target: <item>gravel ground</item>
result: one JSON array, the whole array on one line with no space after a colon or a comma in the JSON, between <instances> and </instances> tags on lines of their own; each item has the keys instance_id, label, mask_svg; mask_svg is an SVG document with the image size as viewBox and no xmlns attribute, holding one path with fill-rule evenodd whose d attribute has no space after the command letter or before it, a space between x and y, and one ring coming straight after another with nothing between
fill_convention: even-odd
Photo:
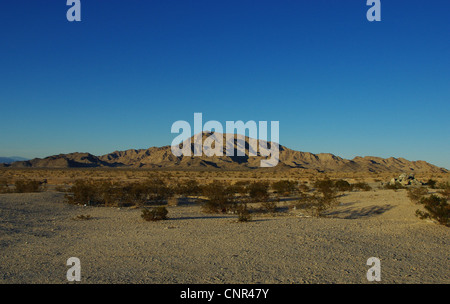
<instances>
[{"instance_id":1,"label":"gravel ground","mask_svg":"<svg viewBox=\"0 0 450 304\"><path fill-rule=\"evenodd\" d=\"M335 283L367 283L366 273L369 268L365 263L369 257L378 257L381 261L381 283L450 283L449 228L416 218L414 212L418 207L409 201L404 190L377 190L366 192L352 192L341 198L341 206L331 211L327 218L309 218L296 215L255 217L249 223L238 223L234 215L211 215L202 213L198 205L186 205L168 207L170 220L158 222L144 222L138 209L71 206L65 203L63 194L56 192L25 194L0 194L0 283L67 283L66 273L69 268L66 264L68 257L78 257L81 262L82 283ZM91 215L90 220L73 220L76 215Z\"/></svg>"}]
</instances>

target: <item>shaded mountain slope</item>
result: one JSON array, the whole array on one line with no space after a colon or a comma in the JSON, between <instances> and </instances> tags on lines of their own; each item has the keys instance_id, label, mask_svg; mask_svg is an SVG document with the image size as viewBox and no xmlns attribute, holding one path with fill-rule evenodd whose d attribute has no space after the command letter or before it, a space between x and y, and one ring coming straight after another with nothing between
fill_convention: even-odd
<instances>
[{"instance_id":1,"label":"shaded mountain slope","mask_svg":"<svg viewBox=\"0 0 450 304\"><path fill-rule=\"evenodd\" d=\"M261 160L267 158L259 155L250 157L248 148L253 146L256 142L250 138L239 135L231 141L235 151L242 147L236 138L241 138L246 149L244 156L226 156L226 135L222 134L224 139L223 156L175 156L171 150L171 146L153 147L146 149L131 149L123 151L116 151L99 157L88 153L73 153L50 156L42 159L38 158L26 161L18 161L11 164L3 164L2 167L25 168L72 168L95 167L108 167L149 168L196 169L207 168L225 170L241 170L259 168ZM356 157L350 160L327 153L314 154L307 152L296 151L280 145L279 150L279 163L275 169L299 168L323 172L420 172L447 173L447 169L438 167L423 161L409 161L403 158L384 158L368 156L364 157ZM203 141L214 133L205 132L201 135ZM192 155L194 150L193 137L190 138Z\"/></svg>"}]
</instances>

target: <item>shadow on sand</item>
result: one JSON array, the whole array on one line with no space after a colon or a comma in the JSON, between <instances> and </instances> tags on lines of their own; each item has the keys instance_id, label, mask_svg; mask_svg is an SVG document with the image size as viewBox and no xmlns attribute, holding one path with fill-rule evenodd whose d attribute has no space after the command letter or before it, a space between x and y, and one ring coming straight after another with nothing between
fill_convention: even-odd
<instances>
[{"instance_id":1,"label":"shadow on sand","mask_svg":"<svg viewBox=\"0 0 450 304\"><path fill-rule=\"evenodd\" d=\"M217 216L199 216L183 217L173 218L169 218L167 219L172 221L187 220L200 220L219 219L224 219L237 220L237 216L235 215L236 216L229 215L231 216L224 215L221 215ZM271 220L269 219L253 218L248 222L261 222Z\"/></svg>"},{"instance_id":2,"label":"shadow on sand","mask_svg":"<svg viewBox=\"0 0 450 304\"><path fill-rule=\"evenodd\" d=\"M169 220L197 220L214 219L232 219L236 217L230 216L192 216L190 217L185 217L169 218Z\"/></svg>"},{"instance_id":3,"label":"shadow on sand","mask_svg":"<svg viewBox=\"0 0 450 304\"><path fill-rule=\"evenodd\" d=\"M371 206L362 208L358 208L350 207L333 211L328 212L326 215L330 217L345 219L357 219L370 217L379 215L391 210L394 206L387 204L382 206Z\"/></svg>"}]
</instances>

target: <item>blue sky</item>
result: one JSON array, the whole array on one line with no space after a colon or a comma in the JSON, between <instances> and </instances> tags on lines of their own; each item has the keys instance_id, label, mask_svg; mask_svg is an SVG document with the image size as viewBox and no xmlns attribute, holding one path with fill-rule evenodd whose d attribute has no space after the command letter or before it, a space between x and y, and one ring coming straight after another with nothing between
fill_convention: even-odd
<instances>
[{"instance_id":1,"label":"blue sky","mask_svg":"<svg viewBox=\"0 0 450 304\"><path fill-rule=\"evenodd\" d=\"M327 152L347 158L358 156L402 157L412 160L424 160L450 169L450 2L445 0L382 0L382 22L368 22L366 0L339 1L335 0L253 0L198 0L120 1L81 0L81 22L67 22L65 1L19 0L0 2L0 156L42 157L67 152L88 152L98 155L125 149L169 145L176 135L170 132L172 123L178 120L193 122L193 112L202 112L204 121L263 120L280 122L280 143L292 149L316 153Z\"/></svg>"}]
</instances>

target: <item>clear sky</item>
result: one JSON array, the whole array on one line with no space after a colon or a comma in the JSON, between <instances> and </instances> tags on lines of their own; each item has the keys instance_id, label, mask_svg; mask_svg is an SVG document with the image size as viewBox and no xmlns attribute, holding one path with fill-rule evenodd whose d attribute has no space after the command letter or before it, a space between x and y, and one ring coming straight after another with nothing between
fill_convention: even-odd
<instances>
[{"instance_id":1,"label":"clear sky","mask_svg":"<svg viewBox=\"0 0 450 304\"><path fill-rule=\"evenodd\" d=\"M403 157L412 160L424 160L450 169L450 0L382 0L381 22L368 22L366 0L179 0L107 0L81 0L81 22L68 22L66 1L27 0L2 1L0 9L0 156L42 157L67 152L88 152L97 155L125 149L169 145L176 135L171 133L171 124L179 119L193 123L193 112L203 112L203 120L236 121L280 121L280 143L292 149L316 153L329 152L348 159L357 156Z\"/></svg>"}]
</instances>

